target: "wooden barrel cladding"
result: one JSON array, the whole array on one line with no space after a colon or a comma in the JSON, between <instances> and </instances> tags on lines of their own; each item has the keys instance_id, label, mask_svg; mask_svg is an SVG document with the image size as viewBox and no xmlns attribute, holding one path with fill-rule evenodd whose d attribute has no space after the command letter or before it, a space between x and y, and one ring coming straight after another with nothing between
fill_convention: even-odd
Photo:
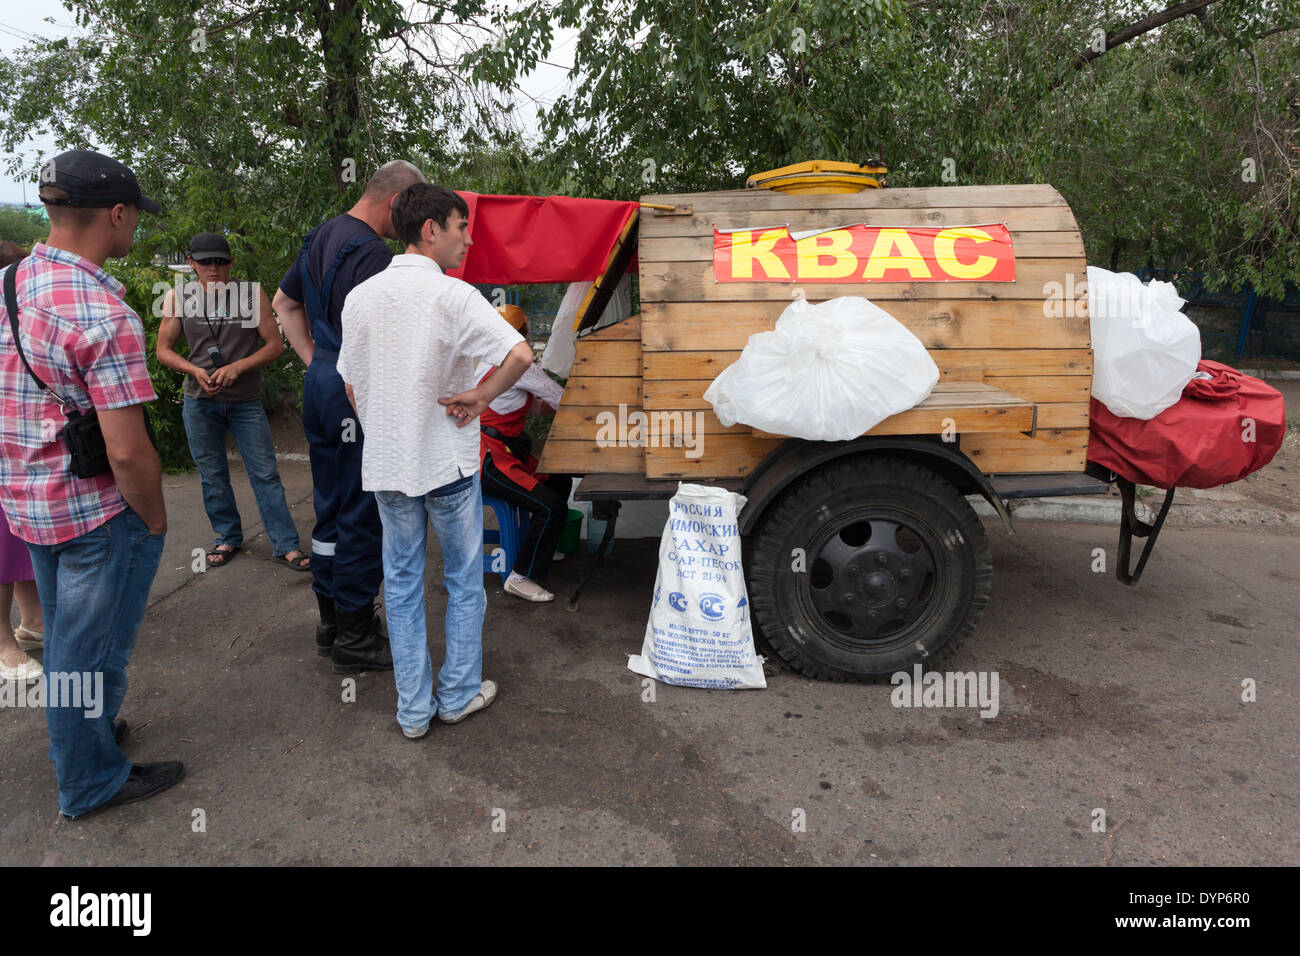
<instances>
[{"instance_id":1,"label":"wooden barrel cladding","mask_svg":"<svg viewBox=\"0 0 1300 956\"><path fill-rule=\"evenodd\" d=\"M751 334L771 329L796 294L816 303L836 296L861 295L878 304L920 337L941 371L941 383L929 400L878 425L870 434L941 434L945 425L958 434L961 449L987 474L1082 471L1086 460L1092 359L1085 299L1080 289L1087 273L1082 238L1068 205L1055 189L1045 185L874 190L832 195L786 194L760 189L643 197L643 202L672 208L643 208L639 219L640 315L578 340L577 357L542 458L541 470L560 473L625 473L665 479L743 478L784 439L740 425L724 429L702 397L710 382L739 356ZM873 227L872 236L924 226L962 236L961 227L1003 224L1011 239L1015 281L952 280L941 269L927 281L913 281L914 273L884 272L884 281L834 281L804 281L791 272L791 281L715 281L714 231L746 230L746 240L783 226L797 238L857 224ZM669 430L679 440L675 445L662 435Z\"/></svg>"}]
</instances>

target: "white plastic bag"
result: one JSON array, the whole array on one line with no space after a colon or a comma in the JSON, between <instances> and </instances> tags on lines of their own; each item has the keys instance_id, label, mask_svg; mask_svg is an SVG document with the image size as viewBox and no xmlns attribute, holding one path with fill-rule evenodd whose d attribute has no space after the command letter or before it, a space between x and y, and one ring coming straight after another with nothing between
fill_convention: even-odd
<instances>
[{"instance_id":1,"label":"white plastic bag","mask_svg":"<svg viewBox=\"0 0 1300 956\"><path fill-rule=\"evenodd\" d=\"M816 440L849 440L858 437L888 417L908 409L925 399L939 380L939 370L918 338L897 320L865 298L846 295L813 305L799 298L783 311L773 331L752 335L739 360L723 371L704 393L724 427L740 422L773 434Z\"/></svg>"},{"instance_id":2,"label":"white plastic bag","mask_svg":"<svg viewBox=\"0 0 1300 956\"><path fill-rule=\"evenodd\" d=\"M679 686L725 689L766 688L761 659L755 652L742 565L738 515L746 502L745 496L719 488L682 483L670 503L669 518L662 535L655 589L641 655L630 655L628 665L633 672Z\"/></svg>"},{"instance_id":3,"label":"white plastic bag","mask_svg":"<svg viewBox=\"0 0 1300 956\"><path fill-rule=\"evenodd\" d=\"M1134 273L1116 273L1090 266L1088 270L1088 307L1094 363L1091 394L1117 416L1149 420L1177 402L1201 358L1201 336L1195 324L1180 311L1185 302L1170 283L1154 281L1144 286Z\"/></svg>"}]
</instances>

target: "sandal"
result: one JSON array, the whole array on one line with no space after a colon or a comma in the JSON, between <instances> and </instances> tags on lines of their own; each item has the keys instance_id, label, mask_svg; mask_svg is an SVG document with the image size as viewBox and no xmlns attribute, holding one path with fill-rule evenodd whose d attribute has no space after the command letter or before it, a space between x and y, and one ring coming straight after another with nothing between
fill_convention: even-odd
<instances>
[{"instance_id":1,"label":"sandal","mask_svg":"<svg viewBox=\"0 0 1300 956\"><path fill-rule=\"evenodd\" d=\"M18 647L23 651L40 650L44 647L44 635L43 631L36 631L24 625L19 625L15 630L15 636ZM32 639L26 640L18 635L27 634Z\"/></svg>"},{"instance_id":2,"label":"sandal","mask_svg":"<svg viewBox=\"0 0 1300 956\"><path fill-rule=\"evenodd\" d=\"M241 549L231 548L222 551L221 546L217 546L206 554L206 560L209 567L220 567L230 564L238 555Z\"/></svg>"},{"instance_id":3,"label":"sandal","mask_svg":"<svg viewBox=\"0 0 1300 956\"><path fill-rule=\"evenodd\" d=\"M300 549L296 549L299 553L298 557L291 559L287 557L287 553L279 555L273 556L273 561L283 564L293 570L301 572L310 572L310 556L305 552Z\"/></svg>"}]
</instances>

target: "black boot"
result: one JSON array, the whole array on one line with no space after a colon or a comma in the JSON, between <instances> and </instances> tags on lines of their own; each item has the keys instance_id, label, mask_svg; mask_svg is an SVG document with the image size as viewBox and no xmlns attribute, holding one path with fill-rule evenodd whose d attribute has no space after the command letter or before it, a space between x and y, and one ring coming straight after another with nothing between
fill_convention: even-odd
<instances>
[{"instance_id":1,"label":"black boot","mask_svg":"<svg viewBox=\"0 0 1300 956\"><path fill-rule=\"evenodd\" d=\"M316 646L318 655L326 657L330 656L336 637L336 613L333 601L317 593L320 622L316 628Z\"/></svg>"},{"instance_id":2,"label":"black boot","mask_svg":"<svg viewBox=\"0 0 1300 956\"><path fill-rule=\"evenodd\" d=\"M384 633L381 621L372 602L355 611L336 610L336 635L331 654L334 673L357 673L368 670L391 670L393 665L387 638Z\"/></svg>"}]
</instances>

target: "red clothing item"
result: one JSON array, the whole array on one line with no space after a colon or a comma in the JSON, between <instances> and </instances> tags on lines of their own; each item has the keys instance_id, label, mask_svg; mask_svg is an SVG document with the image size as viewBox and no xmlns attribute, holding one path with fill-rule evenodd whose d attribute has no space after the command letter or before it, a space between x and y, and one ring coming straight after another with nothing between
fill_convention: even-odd
<instances>
[{"instance_id":1,"label":"red clothing item","mask_svg":"<svg viewBox=\"0 0 1300 956\"><path fill-rule=\"evenodd\" d=\"M536 472L538 459L530 454L526 462L521 462L513 456L504 442L481 431L480 454L480 468L484 468L487 455L491 452L493 462L498 471L525 490L532 491L538 483ZM515 411L503 415L493 411L490 407L480 415L480 424L492 427L504 435L514 437L522 435L527 411L534 403L536 397L529 395L525 404Z\"/></svg>"}]
</instances>

